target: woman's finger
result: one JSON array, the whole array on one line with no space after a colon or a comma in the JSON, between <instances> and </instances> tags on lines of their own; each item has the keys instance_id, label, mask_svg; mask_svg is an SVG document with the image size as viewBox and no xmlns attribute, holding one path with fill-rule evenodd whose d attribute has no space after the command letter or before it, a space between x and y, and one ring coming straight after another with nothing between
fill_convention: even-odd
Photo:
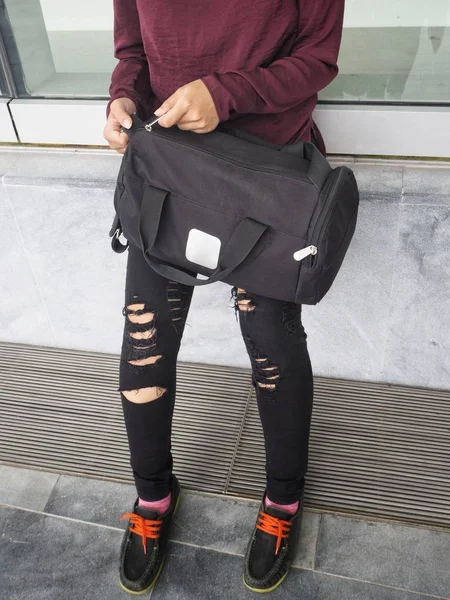
<instances>
[{"instance_id":1,"label":"woman's finger","mask_svg":"<svg viewBox=\"0 0 450 600\"><path fill-rule=\"evenodd\" d=\"M191 124L197 123L201 121L201 117L199 116L193 116L193 112L192 110L188 110L180 119L178 123L179 124L184 124L193 123Z\"/></svg>"},{"instance_id":2,"label":"woman's finger","mask_svg":"<svg viewBox=\"0 0 450 600\"><path fill-rule=\"evenodd\" d=\"M178 124L177 127L182 130L189 131L191 131L195 133L207 133L213 130L209 126L201 127L197 125L198 121L192 121L185 124Z\"/></svg>"},{"instance_id":3,"label":"woman's finger","mask_svg":"<svg viewBox=\"0 0 450 600\"><path fill-rule=\"evenodd\" d=\"M184 116L189 110L189 106L185 103L184 99L180 97L170 110L169 109L164 115L158 122L160 126L168 128L173 126L179 123Z\"/></svg>"},{"instance_id":4,"label":"woman's finger","mask_svg":"<svg viewBox=\"0 0 450 600\"><path fill-rule=\"evenodd\" d=\"M113 135L108 134L105 138L111 146L112 147L125 147L128 143L128 136L121 135L117 134L111 134Z\"/></svg>"},{"instance_id":5,"label":"woman's finger","mask_svg":"<svg viewBox=\"0 0 450 600\"><path fill-rule=\"evenodd\" d=\"M108 123L104 130L104 137L111 147L115 149L118 147L124 147L128 144L129 138L127 134L119 129L120 125L117 125L117 127L113 124Z\"/></svg>"},{"instance_id":6,"label":"woman's finger","mask_svg":"<svg viewBox=\"0 0 450 600\"><path fill-rule=\"evenodd\" d=\"M193 121L189 120L191 121L181 121L177 123L177 127L182 130L187 130L202 129L199 125L199 121Z\"/></svg>"},{"instance_id":7,"label":"woman's finger","mask_svg":"<svg viewBox=\"0 0 450 600\"><path fill-rule=\"evenodd\" d=\"M202 128L192 129L191 131L198 134L203 134L211 132L213 130L209 127L206 127Z\"/></svg>"}]
</instances>

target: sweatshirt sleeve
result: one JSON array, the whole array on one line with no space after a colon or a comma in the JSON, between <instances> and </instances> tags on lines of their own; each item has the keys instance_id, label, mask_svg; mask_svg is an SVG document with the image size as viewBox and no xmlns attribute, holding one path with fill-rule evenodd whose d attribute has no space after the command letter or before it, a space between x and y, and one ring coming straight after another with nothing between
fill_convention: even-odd
<instances>
[{"instance_id":1,"label":"sweatshirt sleeve","mask_svg":"<svg viewBox=\"0 0 450 600\"><path fill-rule=\"evenodd\" d=\"M110 89L110 100L107 106L107 116L109 115L111 102L119 97L128 97L135 103L137 114L144 119L149 111L149 104L152 94L150 85L149 68L142 41L138 11L135 0L114 0L114 55L119 61L112 73Z\"/></svg>"},{"instance_id":2,"label":"sweatshirt sleeve","mask_svg":"<svg viewBox=\"0 0 450 600\"><path fill-rule=\"evenodd\" d=\"M281 113L301 103L328 85L336 76L338 72L337 61L342 33L345 0L297 0L299 15L298 35L290 55L276 60L268 66L237 70L222 73L216 72L207 75L201 79L209 90L215 103L219 118L222 122L245 113L259 114L270 113Z\"/></svg>"}]
</instances>

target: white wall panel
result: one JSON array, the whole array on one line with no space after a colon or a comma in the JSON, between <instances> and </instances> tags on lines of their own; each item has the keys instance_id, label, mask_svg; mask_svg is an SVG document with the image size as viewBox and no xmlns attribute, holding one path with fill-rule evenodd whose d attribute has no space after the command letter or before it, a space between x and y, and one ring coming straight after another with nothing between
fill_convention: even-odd
<instances>
[{"instance_id":1,"label":"white wall panel","mask_svg":"<svg viewBox=\"0 0 450 600\"><path fill-rule=\"evenodd\" d=\"M315 112L314 116L324 135L329 153L334 154L431 157L450 158L450 107L349 106L335 105L320 105ZM79 145L106 145L103 135L106 101L50 100L39 100L13 100L10 105L21 142L29 143L68 144Z\"/></svg>"},{"instance_id":2,"label":"white wall panel","mask_svg":"<svg viewBox=\"0 0 450 600\"><path fill-rule=\"evenodd\" d=\"M338 154L421 157L431 157L450 158L450 107L421 107L342 105L320 105L314 116L324 135L329 153Z\"/></svg>"},{"instance_id":3,"label":"white wall panel","mask_svg":"<svg viewBox=\"0 0 450 600\"><path fill-rule=\"evenodd\" d=\"M11 109L21 142L25 143L48 144L93 145L105 145L106 143L103 137L103 130L106 120L106 101L58 100L33 100L29 99L23 100L18 99L11 102Z\"/></svg>"}]
</instances>

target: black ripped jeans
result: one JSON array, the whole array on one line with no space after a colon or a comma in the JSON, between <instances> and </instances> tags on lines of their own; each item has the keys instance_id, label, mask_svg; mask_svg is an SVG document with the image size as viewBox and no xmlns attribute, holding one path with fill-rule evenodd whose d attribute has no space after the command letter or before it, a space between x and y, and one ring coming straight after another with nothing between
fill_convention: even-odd
<instances>
[{"instance_id":1,"label":"black ripped jeans","mask_svg":"<svg viewBox=\"0 0 450 600\"><path fill-rule=\"evenodd\" d=\"M140 250L130 245L128 252L124 316L125 324L121 358L119 391L123 392L151 387L158 391L156 399L141 403L130 401L121 393L122 403L130 451L130 461L138 494L145 501L159 500L169 493L173 463L171 452L171 429L176 390L176 369L177 357L194 288L169 281L154 272L144 259ZM313 398L313 381L305 334L301 321L301 306L241 292L233 288L232 292L237 306L248 310L238 310L241 330L251 362L259 412L264 432L266 459L267 491L272 501L279 503L292 503L298 500L304 486L308 455L308 444Z\"/></svg>"}]
</instances>

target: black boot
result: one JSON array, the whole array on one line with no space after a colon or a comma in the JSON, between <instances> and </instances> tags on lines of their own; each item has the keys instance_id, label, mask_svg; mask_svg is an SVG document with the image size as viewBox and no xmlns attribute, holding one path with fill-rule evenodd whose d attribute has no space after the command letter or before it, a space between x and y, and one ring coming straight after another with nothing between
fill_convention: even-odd
<instances>
[{"instance_id":1,"label":"black boot","mask_svg":"<svg viewBox=\"0 0 450 600\"><path fill-rule=\"evenodd\" d=\"M303 493L300 499L298 511L293 515L282 511L274 507L266 507L264 502L266 493L264 493L255 526L249 542L245 557L244 584L254 592L270 592L280 585L288 573L298 544L303 510Z\"/></svg>"},{"instance_id":2,"label":"black boot","mask_svg":"<svg viewBox=\"0 0 450 600\"><path fill-rule=\"evenodd\" d=\"M120 570L119 574L121 587L128 592L138 594L145 593L154 586L162 570L165 553L173 517L177 508L180 495L180 486L177 477L172 474L172 495L169 510L161 517L157 511L148 510L138 506L138 497L134 504L132 513L126 513L120 518L129 518L129 526L125 532L120 550Z\"/></svg>"}]
</instances>

